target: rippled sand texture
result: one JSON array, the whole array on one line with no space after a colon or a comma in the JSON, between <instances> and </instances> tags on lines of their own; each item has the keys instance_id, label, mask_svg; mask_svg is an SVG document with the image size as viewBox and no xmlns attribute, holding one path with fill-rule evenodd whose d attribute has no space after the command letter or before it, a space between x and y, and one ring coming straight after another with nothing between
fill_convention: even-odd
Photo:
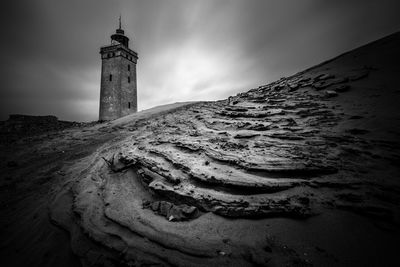
<instances>
[{"instance_id":1,"label":"rippled sand texture","mask_svg":"<svg viewBox=\"0 0 400 267\"><path fill-rule=\"evenodd\" d=\"M145 266L149 265L172 266L304 266L388 264L396 257L395 244L399 238L400 111L400 84L396 74L400 74L400 34L395 34L296 74L217 102L176 103L141 112L108 123L60 132L52 139L31 141L31 148L7 152L17 158L24 157L38 166L29 171L31 187L23 189L33 198L24 197L11 201L6 212L12 225L13 218L20 223L8 228L10 232L18 226L21 233L2 241L3 246L17 247L19 237L28 235L21 220L24 203L44 203L40 212L49 214L52 223L67 231L72 253L78 262L86 266ZM51 177L39 186L49 189L36 198L29 188L34 189L44 168L50 164L57 165L46 174ZM25 177L27 173L8 165L8 172ZM37 228L50 227L38 222ZM11 186L6 181L2 188Z\"/></svg>"}]
</instances>

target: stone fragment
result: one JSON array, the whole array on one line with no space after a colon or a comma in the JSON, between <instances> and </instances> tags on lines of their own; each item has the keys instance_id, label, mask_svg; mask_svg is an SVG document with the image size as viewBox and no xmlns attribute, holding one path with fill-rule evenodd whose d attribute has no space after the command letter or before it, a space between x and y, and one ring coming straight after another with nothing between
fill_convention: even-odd
<instances>
[{"instance_id":1,"label":"stone fragment","mask_svg":"<svg viewBox=\"0 0 400 267\"><path fill-rule=\"evenodd\" d=\"M143 201L143 208L150 209L159 215L163 216L170 221L183 221L193 219L198 217L199 213L197 207L187 205L187 204L176 205L167 201L156 201L152 202L148 201Z\"/></svg>"},{"instance_id":2,"label":"stone fragment","mask_svg":"<svg viewBox=\"0 0 400 267\"><path fill-rule=\"evenodd\" d=\"M349 90L350 89L350 85L346 84L341 84L343 85L338 85L332 88L332 90L333 90L337 92L344 92Z\"/></svg>"},{"instance_id":3,"label":"stone fragment","mask_svg":"<svg viewBox=\"0 0 400 267\"><path fill-rule=\"evenodd\" d=\"M314 80L316 81L320 81L334 78L335 76L331 74L327 73L325 74L321 74L315 77Z\"/></svg>"},{"instance_id":4,"label":"stone fragment","mask_svg":"<svg viewBox=\"0 0 400 267\"><path fill-rule=\"evenodd\" d=\"M293 91L297 90L300 86L300 84L299 83L295 83L293 84L289 84L289 91Z\"/></svg>"},{"instance_id":5,"label":"stone fragment","mask_svg":"<svg viewBox=\"0 0 400 267\"><path fill-rule=\"evenodd\" d=\"M325 96L329 98L338 96L338 93L335 91L331 90L327 90L325 93Z\"/></svg>"},{"instance_id":6,"label":"stone fragment","mask_svg":"<svg viewBox=\"0 0 400 267\"><path fill-rule=\"evenodd\" d=\"M187 215L193 215L197 210L197 208L193 206L189 206L184 204L182 206L181 204L181 209L184 214Z\"/></svg>"},{"instance_id":7,"label":"stone fragment","mask_svg":"<svg viewBox=\"0 0 400 267\"><path fill-rule=\"evenodd\" d=\"M169 214L169 210L171 209L172 205L170 202L162 201L159 202L159 207L158 211L161 215L166 216Z\"/></svg>"},{"instance_id":8,"label":"stone fragment","mask_svg":"<svg viewBox=\"0 0 400 267\"><path fill-rule=\"evenodd\" d=\"M312 85L315 89L320 90L325 88L329 86L330 85L324 82L326 81L322 81L314 83Z\"/></svg>"},{"instance_id":9,"label":"stone fragment","mask_svg":"<svg viewBox=\"0 0 400 267\"><path fill-rule=\"evenodd\" d=\"M151 206L151 208L154 212L155 211L159 210L160 202L156 201L157 202L153 202Z\"/></svg>"}]
</instances>

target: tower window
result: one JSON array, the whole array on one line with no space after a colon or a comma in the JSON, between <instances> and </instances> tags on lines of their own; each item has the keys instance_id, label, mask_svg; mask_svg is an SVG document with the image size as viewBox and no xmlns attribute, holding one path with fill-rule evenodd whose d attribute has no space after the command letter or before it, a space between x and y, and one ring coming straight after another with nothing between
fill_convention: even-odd
<instances>
[{"instance_id":1,"label":"tower window","mask_svg":"<svg viewBox=\"0 0 400 267\"><path fill-rule=\"evenodd\" d=\"M113 58L115 55L114 51L112 54Z\"/></svg>"},{"instance_id":2,"label":"tower window","mask_svg":"<svg viewBox=\"0 0 400 267\"><path fill-rule=\"evenodd\" d=\"M131 103L129 101L128 103L128 107L130 110L131 106Z\"/></svg>"},{"instance_id":3,"label":"tower window","mask_svg":"<svg viewBox=\"0 0 400 267\"><path fill-rule=\"evenodd\" d=\"M128 63L128 71L130 71L130 65Z\"/></svg>"},{"instance_id":4,"label":"tower window","mask_svg":"<svg viewBox=\"0 0 400 267\"><path fill-rule=\"evenodd\" d=\"M110 74L109 77L109 81L112 81L112 74Z\"/></svg>"},{"instance_id":5,"label":"tower window","mask_svg":"<svg viewBox=\"0 0 400 267\"><path fill-rule=\"evenodd\" d=\"M130 77L128 75L128 83L130 83Z\"/></svg>"}]
</instances>

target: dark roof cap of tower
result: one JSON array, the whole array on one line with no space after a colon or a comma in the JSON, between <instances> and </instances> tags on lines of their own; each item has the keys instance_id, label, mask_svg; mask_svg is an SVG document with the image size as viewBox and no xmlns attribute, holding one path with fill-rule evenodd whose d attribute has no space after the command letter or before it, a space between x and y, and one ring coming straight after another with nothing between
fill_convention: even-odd
<instances>
[{"instance_id":1,"label":"dark roof cap of tower","mask_svg":"<svg viewBox=\"0 0 400 267\"><path fill-rule=\"evenodd\" d=\"M121 15L119 18L119 27L116 31L116 33L111 36L111 39L116 41L127 47L128 47L129 42L129 38L124 35L124 30L122 30L121 25Z\"/></svg>"}]
</instances>

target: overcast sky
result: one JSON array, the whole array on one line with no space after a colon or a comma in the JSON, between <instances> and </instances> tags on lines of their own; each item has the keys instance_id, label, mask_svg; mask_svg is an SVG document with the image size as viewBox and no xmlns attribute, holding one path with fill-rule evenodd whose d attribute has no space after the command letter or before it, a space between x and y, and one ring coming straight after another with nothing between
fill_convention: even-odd
<instances>
[{"instance_id":1,"label":"overcast sky","mask_svg":"<svg viewBox=\"0 0 400 267\"><path fill-rule=\"evenodd\" d=\"M94 0L11 0L6 0L1 7L1 57L0 120L6 119L10 113L17 113L37 115L55 115L64 120L89 121L98 119L101 62L99 48L110 43L110 35L116 31L120 12L125 33L130 39L130 47L140 55L137 67L138 83L138 105L140 110L167 103L192 100L215 100L224 98L294 73L366 43L400 30L399 0L334 0L231 0L148 0L126 1Z\"/></svg>"}]
</instances>

